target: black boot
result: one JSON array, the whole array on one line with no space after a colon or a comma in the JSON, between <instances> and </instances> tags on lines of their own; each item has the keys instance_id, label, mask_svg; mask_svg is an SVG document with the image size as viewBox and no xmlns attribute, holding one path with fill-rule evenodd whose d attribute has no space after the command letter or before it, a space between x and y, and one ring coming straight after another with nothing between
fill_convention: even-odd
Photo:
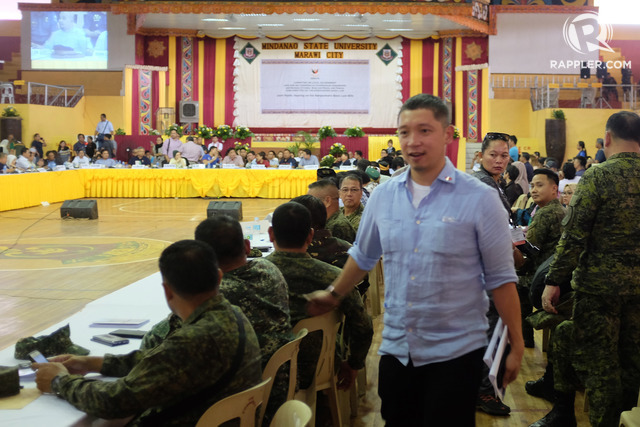
<instances>
[{"instance_id":1,"label":"black boot","mask_svg":"<svg viewBox=\"0 0 640 427\"><path fill-rule=\"evenodd\" d=\"M552 409L546 416L529 426L530 427L576 427L577 423L574 410L575 396L575 392L569 393L563 393L556 391L557 400Z\"/></svg>"},{"instance_id":2,"label":"black boot","mask_svg":"<svg viewBox=\"0 0 640 427\"><path fill-rule=\"evenodd\" d=\"M525 384L525 389L528 394L537 397L542 398L552 403L556 402L552 364L549 362L542 377L540 379L533 381L527 381Z\"/></svg>"},{"instance_id":3,"label":"black boot","mask_svg":"<svg viewBox=\"0 0 640 427\"><path fill-rule=\"evenodd\" d=\"M534 333L533 327L523 320L522 328L524 343L525 348L535 348Z\"/></svg>"}]
</instances>

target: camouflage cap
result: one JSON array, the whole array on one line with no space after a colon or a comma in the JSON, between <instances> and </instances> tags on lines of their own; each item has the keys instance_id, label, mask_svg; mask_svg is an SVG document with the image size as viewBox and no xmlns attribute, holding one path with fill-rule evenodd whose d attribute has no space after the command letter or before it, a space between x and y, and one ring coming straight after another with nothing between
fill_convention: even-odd
<instances>
[{"instance_id":1,"label":"camouflage cap","mask_svg":"<svg viewBox=\"0 0 640 427\"><path fill-rule=\"evenodd\" d=\"M89 350L80 346L73 344L70 338L70 327L67 325L49 335L45 335L37 337L29 337L20 339L15 346L14 358L28 360L28 354L34 350L38 350L46 357L51 357L56 355L68 353L78 355L89 355Z\"/></svg>"},{"instance_id":2,"label":"camouflage cap","mask_svg":"<svg viewBox=\"0 0 640 427\"><path fill-rule=\"evenodd\" d=\"M18 366L8 367L0 366L0 398L7 397L19 394L20 390L20 384L18 370Z\"/></svg>"}]
</instances>

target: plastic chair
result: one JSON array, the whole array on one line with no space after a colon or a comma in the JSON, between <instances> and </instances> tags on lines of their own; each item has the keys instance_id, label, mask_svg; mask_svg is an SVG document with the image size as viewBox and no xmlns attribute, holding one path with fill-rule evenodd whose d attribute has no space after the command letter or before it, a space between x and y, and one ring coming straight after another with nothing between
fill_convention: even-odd
<instances>
[{"instance_id":1,"label":"plastic chair","mask_svg":"<svg viewBox=\"0 0 640 427\"><path fill-rule=\"evenodd\" d=\"M619 423L620 427L640 427L640 392L637 403L637 407L632 408L631 410L622 412L621 414Z\"/></svg>"},{"instance_id":2,"label":"plastic chair","mask_svg":"<svg viewBox=\"0 0 640 427\"><path fill-rule=\"evenodd\" d=\"M297 369L297 357L299 350L301 340L307 335L308 331L305 329L301 329L293 340L279 348L271 357L264 369L262 376L263 380L270 378L276 378L276 375L281 366L287 362L290 362L289 369L289 386L287 396L287 401L292 400L296 389ZM260 414L257 425L261 425L267 406L265 401L260 410ZM265 396L270 396L273 384L273 380L267 387L265 391Z\"/></svg>"},{"instance_id":3,"label":"plastic chair","mask_svg":"<svg viewBox=\"0 0 640 427\"><path fill-rule=\"evenodd\" d=\"M223 399L212 405L201 417L197 422L196 427L216 427L228 421L238 418L240 419L240 427L254 427L256 424L256 413L257 407L261 404L266 405L265 398L266 394L265 389L272 384L272 378L268 378L256 386Z\"/></svg>"},{"instance_id":4,"label":"plastic chair","mask_svg":"<svg viewBox=\"0 0 640 427\"><path fill-rule=\"evenodd\" d=\"M280 407L276 413L269 427L302 427L307 426L312 416L312 412L308 405L303 402L296 400L289 400Z\"/></svg>"},{"instance_id":5,"label":"plastic chair","mask_svg":"<svg viewBox=\"0 0 640 427\"><path fill-rule=\"evenodd\" d=\"M337 427L342 426L337 391L337 384L335 372L335 352L337 331L342 321L342 314L334 310L322 315L302 320L293 328L294 334L306 327L309 333L320 330L323 332L323 341L321 350L316 369L316 375L311 385L308 389L300 390L296 393L295 398L304 402L312 409L312 425L315 425L316 396L318 391L324 391L328 395L332 416L332 426Z\"/></svg>"},{"instance_id":6,"label":"plastic chair","mask_svg":"<svg viewBox=\"0 0 640 427\"><path fill-rule=\"evenodd\" d=\"M0 103L7 103L11 104L15 103L14 94L14 88L12 83L3 83L1 84L0 85Z\"/></svg>"}]
</instances>

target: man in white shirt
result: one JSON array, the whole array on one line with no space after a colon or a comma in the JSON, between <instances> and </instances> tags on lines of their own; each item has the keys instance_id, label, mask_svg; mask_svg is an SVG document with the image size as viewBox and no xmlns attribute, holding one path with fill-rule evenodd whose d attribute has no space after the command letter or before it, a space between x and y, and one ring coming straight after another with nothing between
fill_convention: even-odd
<instances>
[{"instance_id":1,"label":"man in white shirt","mask_svg":"<svg viewBox=\"0 0 640 427\"><path fill-rule=\"evenodd\" d=\"M34 165L32 160L34 155L30 150L24 147L16 163L16 168L23 171L35 169L35 165Z\"/></svg>"},{"instance_id":2,"label":"man in white shirt","mask_svg":"<svg viewBox=\"0 0 640 427\"><path fill-rule=\"evenodd\" d=\"M81 165L86 165L90 164L90 159L85 155L85 151L84 150L80 150L75 154L77 154L72 163L75 168L81 167Z\"/></svg>"},{"instance_id":3,"label":"man in white shirt","mask_svg":"<svg viewBox=\"0 0 640 427\"><path fill-rule=\"evenodd\" d=\"M102 144L104 140L104 134L113 134L114 130L113 126L111 122L107 120L106 116L103 112L100 117L101 119L96 126L96 140L97 146L99 150L102 148Z\"/></svg>"}]
</instances>

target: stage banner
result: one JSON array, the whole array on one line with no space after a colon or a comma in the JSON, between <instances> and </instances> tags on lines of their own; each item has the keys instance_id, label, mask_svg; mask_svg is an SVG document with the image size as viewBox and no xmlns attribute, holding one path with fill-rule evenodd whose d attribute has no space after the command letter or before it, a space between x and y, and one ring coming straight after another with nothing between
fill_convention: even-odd
<instances>
[{"instance_id":1,"label":"stage banner","mask_svg":"<svg viewBox=\"0 0 640 427\"><path fill-rule=\"evenodd\" d=\"M291 37L277 40L265 39L248 40L235 37L234 83L234 125L249 125L253 127L293 127L310 128L328 125L335 127L350 127L354 126L382 128L395 127L397 113L402 104L402 41L400 37L389 40L374 38L356 40L346 37L333 40L317 37L307 40L301 40Z\"/></svg>"}]
</instances>

